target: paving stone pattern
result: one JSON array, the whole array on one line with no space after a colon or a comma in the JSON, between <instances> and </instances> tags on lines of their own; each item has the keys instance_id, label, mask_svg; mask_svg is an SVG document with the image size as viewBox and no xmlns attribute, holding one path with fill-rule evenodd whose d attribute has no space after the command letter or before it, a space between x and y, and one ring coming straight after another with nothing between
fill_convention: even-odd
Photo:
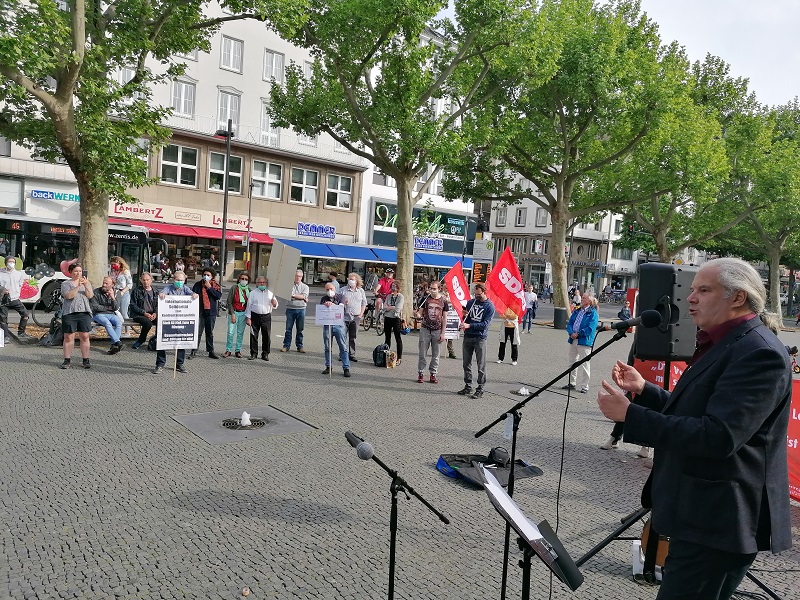
<instances>
[{"instance_id":1,"label":"paving stone pattern","mask_svg":"<svg viewBox=\"0 0 800 600\"><path fill-rule=\"evenodd\" d=\"M479 440L473 434L518 400L509 391L546 382L566 367L566 335L543 326L522 337L519 366L495 365L499 324L489 334L488 392L480 402L454 394L462 385L461 360L441 359L440 385L415 383L417 336L405 336L404 364L393 370L375 368L369 359L379 339L373 331L358 334L359 362L352 365L353 378L344 380L337 362L331 379L323 375L321 329L308 323L305 354L279 352L284 318L276 316L271 361L236 359L209 360L204 353L186 363L188 374L150 374L156 355L141 349L107 356L99 343L92 351L92 369L82 370L77 347L72 370L60 371L61 349L10 346L0 349L3 371L0 399L0 598L234 599L249 585L252 599L377 599L387 597L390 479L373 461L360 461L343 436L350 429L370 441L379 457L452 521L446 527L417 500L400 495L395 597L419 600L499 598L504 525L484 493L438 474L434 464L441 453L486 453L491 446L505 445L500 424ZM607 375L614 360L629 352L625 339L592 361L592 391L572 396L567 414L560 503L556 505L566 395L547 392L526 406L519 433L518 456L543 469L544 476L518 481L514 498L533 520L547 519L575 559L611 532L623 516L638 508L639 493L649 472L632 445L613 452L598 449L612 427L599 412L594 399L601 377ZM315 431L210 446L170 417L269 404L319 427ZM630 541L615 541L581 567L587 581L575 594L555 580L552 597L584 599L653 599L657 591L631 581ZM796 598L800 552L800 505L792 505L795 548L779 556L758 555L759 576L785 598ZM520 551L512 537L508 598L521 597ZM545 566L534 559L531 598L547 598L550 581ZM218 352L224 342L224 320L216 330ZM796 344L800 335L787 333L785 343Z\"/></svg>"}]
</instances>

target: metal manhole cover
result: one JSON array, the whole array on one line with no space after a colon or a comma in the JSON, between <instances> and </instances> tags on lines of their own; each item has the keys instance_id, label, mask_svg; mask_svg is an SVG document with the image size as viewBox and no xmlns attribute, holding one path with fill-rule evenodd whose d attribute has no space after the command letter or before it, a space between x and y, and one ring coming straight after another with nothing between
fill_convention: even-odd
<instances>
[{"instance_id":1,"label":"metal manhole cover","mask_svg":"<svg viewBox=\"0 0 800 600\"><path fill-rule=\"evenodd\" d=\"M251 425L241 425L241 418L226 419L222 421L222 426L228 429L244 431L254 430L262 428L269 423L268 419L254 417L250 417Z\"/></svg>"}]
</instances>

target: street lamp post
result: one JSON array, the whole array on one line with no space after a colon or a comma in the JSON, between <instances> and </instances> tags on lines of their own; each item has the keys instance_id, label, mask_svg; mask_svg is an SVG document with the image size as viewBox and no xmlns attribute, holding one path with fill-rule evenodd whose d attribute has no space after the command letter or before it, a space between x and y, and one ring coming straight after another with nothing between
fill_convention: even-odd
<instances>
[{"instance_id":1,"label":"street lamp post","mask_svg":"<svg viewBox=\"0 0 800 600\"><path fill-rule=\"evenodd\" d=\"M249 272L251 268L251 259L250 252L252 229L251 222L252 216L252 195L254 186L255 184L251 178L249 185L248 204L247 233L246 233L245 256L245 262L246 268Z\"/></svg>"},{"instance_id":2,"label":"street lamp post","mask_svg":"<svg viewBox=\"0 0 800 600\"><path fill-rule=\"evenodd\" d=\"M227 222L229 195L229 178L231 146L231 140L233 136L232 123L232 119L228 118L226 130L217 130L214 137L224 137L226 141L225 168L224 175L223 192L222 239L221 246L222 250L221 279L224 284L225 279L227 263L226 239L227 235Z\"/></svg>"}]
</instances>

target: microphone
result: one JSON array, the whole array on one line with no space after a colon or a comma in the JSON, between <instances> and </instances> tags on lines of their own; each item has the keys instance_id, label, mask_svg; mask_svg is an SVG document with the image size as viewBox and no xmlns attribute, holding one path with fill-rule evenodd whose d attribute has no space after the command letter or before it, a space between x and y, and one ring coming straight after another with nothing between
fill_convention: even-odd
<instances>
[{"instance_id":1,"label":"microphone","mask_svg":"<svg viewBox=\"0 0 800 600\"><path fill-rule=\"evenodd\" d=\"M610 329L619 330L626 330L629 328L640 325L646 328L656 327L662 323L662 316L660 312L656 310L644 310L640 316L635 318L613 323L609 327Z\"/></svg>"},{"instance_id":2,"label":"microphone","mask_svg":"<svg viewBox=\"0 0 800 600\"><path fill-rule=\"evenodd\" d=\"M347 440L353 448L357 448L360 443L364 442L364 440L352 432L347 430L345 434Z\"/></svg>"}]
</instances>

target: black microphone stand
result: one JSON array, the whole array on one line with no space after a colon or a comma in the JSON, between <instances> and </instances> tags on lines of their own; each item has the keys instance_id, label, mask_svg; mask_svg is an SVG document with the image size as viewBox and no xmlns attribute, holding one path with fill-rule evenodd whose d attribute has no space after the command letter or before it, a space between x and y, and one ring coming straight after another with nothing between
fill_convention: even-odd
<instances>
[{"instance_id":1,"label":"black microphone stand","mask_svg":"<svg viewBox=\"0 0 800 600\"><path fill-rule=\"evenodd\" d=\"M435 508L411 487L396 471L391 469L375 456L370 457L389 474L392 479L390 489L392 500L390 518L390 538L389 571L388 600L393 600L394 596L394 589L396 545L396 541L398 518L398 492L403 492L408 500L410 498L409 493L418 499L445 524L449 524L449 519Z\"/></svg>"},{"instance_id":2,"label":"black microphone stand","mask_svg":"<svg viewBox=\"0 0 800 600\"><path fill-rule=\"evenodd\" d=\"M613 343L618 341L626 336L627 330L623 329L618 331L612 338L598 348L592 351L585 357L577 361L561 373L507 411L506 411L491 423L474 434L476 438L480 437L497 424L505 420L507 415L511 414L513 418L513 427L511 453L510 458L511 462L507 488L509 496L513 496L514 484L515 461L518 427L522 416L519 411L531 400L537 397L565 376L569 375L575 368L591 359ZM501 600L505 600L508 569L508 562L511 525L506 523L504 544L503 567L501 585Z\"/></svg>"}]
</instances>

